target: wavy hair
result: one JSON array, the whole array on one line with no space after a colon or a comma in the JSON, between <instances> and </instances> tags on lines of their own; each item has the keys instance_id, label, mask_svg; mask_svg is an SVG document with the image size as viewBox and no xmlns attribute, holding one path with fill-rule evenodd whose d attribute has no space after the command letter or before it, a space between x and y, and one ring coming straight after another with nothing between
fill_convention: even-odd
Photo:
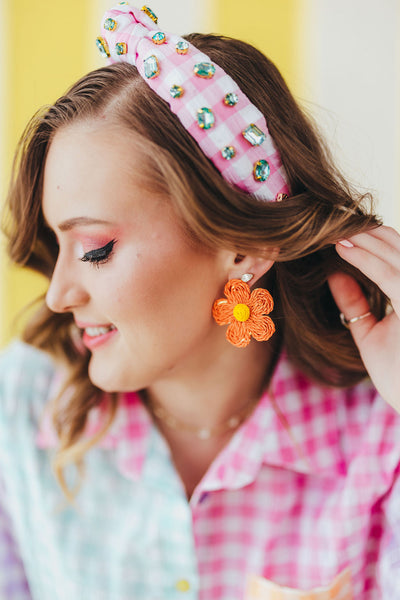
<instances>
[{"instance_id":1,"label":"wavy hair","mask_svg":"<svg viewBox=\"0 0 400 600\"><path fill-rule=\"evenodd\" d=\"M279 72L272 62L252 46L240 41L222 36L191 34L186 38L223 68L264 115L288 176L291 198L279 203L262 202L228 184L170 110L166 102L158 97L141 78L134 66L119 63L89 73L52 105L35 115L23 135L16 155L8 201L7 231L11 260L51 277L57 257L57 244L53 233L46 227L41 208L44 165L49 147L56 132L72 123L96 118L105 113L141 140L141 148L151 170L151 178L144 172L144 181L168 196L190 235L205 247L215 249L223 247L240 254L268 252L268 248L280 247L280 255L268 275L268 286L276 301L275 318L279 325L281 341L289 357L306 375L325 385L346 387L355 384L367 375L351 335L340 323L338 311L327 284L328 275L337 271L349 273L359 282L368 299L373 314L379 319L386 313L387 299L377 286L340 258L334 248L335 242L378 225L379 221L372 212L371 198L352 189L337 169L314 125L298 106ZM63 476L65 465L73 463L82 469L84 453L102 437L113 421L118 405L118 394L104 394L91 383L88 377L89 352L77 349L75 328L71 314L55 314L48 309L42 299L41 307L25 328L24 340L62 360L69 366L68 402L55 402L53 409L53 420L60 442L54 465L57 477L67 497L73 498ZM84 435L89 410L106 400L106 416L102 430L88 440ZM158 156L156 167L150 158Z\"/></svg>"}]
</instances>

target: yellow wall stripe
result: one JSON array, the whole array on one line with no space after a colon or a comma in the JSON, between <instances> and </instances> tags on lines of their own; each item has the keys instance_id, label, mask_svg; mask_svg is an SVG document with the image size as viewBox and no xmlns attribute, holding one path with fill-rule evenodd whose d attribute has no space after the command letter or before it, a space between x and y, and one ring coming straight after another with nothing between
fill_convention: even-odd
<instances>
[{"instance_id":1,"label":"yellow wall stripe","mask_svg":"<svg viewBox=\"0 0 400 600\"><path fill-rule=\"evenodd\" d=\"M86 49L91 4L90 0L70 0L66 2L52 2L48 0L19 0L11 3L5 0L2 7L3 44L7 51L7 68L1 71L3 93L8 110L8 117L2 125L4 153L3 166L7 180L16 143L30 117L43 105L53 102L72 83L88 69L88 59ZM13 321L18 312L30 301L44 291L44 283L39 277L9 266L3 254L1 272L2 278L1 295L2 325L0 333L0 345L4 343L19 330L14 327ZM4 183L1 190L4 199L5 189ZM5 6L8 12L3 13Z\"/></svg>"},{"instance_id":2,"label":"yellow wall stripe","mask_svg":"<svg viewBox=\"0 0 400 600\"><path fill-rule=\"evenodd\" d=\"M298 18L303 0L254 0L250 2L243 2L243 0L217 0L213 4L215 30L222 34L238 38L253 44L270 58L277 66L288 83L291 87L297 80L295 53L295 48L297 40Z\"/></svg>"}]
</instances>

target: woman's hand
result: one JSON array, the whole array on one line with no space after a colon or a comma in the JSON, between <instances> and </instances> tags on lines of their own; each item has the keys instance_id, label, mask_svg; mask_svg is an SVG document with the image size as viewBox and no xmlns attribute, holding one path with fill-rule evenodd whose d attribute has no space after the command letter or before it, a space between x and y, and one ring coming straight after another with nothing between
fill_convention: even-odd
<instances>
[{"instance_id":1,"label":"woman's hand","mask_svg":"<svg viewBox=\"0 0 400 600\"><path fill-rule=\"evenodd\" d=\"M366 233L358 234L346 240L342 240L336 244L336 250L341 257L364 273L367 277L376 283L391 300L393 311L378 322L371 314L348 325L356 343L365 366L376 388L382 397L400 413L400 236L392 227L380 226ZM329 277L330 289L339 309L347 320L369 313L369 306L359 286L350 276L341 273L337 273Z\"/></svg>"}]
</instances>

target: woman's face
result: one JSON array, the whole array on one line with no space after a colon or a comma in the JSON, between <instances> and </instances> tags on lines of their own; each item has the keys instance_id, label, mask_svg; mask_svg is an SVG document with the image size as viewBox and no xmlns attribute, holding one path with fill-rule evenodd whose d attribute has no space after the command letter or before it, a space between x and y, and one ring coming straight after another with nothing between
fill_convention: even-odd
<instances>
[{"instance_id":1,"label":"woman's face","mask_svg":"<svg viewBox=\"0 0 400 600\"><path fill-rule=\"evenodd\" d=\"M134 142L133 134L123 135L96 120L69 126L57 132L51 144L45 166L43 208L45 219L58 238L59 255L47 295L47 304L54 312L71 312L79 328L83 330L83 342L91 351L89 374L94 384L108 392L141 389L165 378L173 377L203 362L224 340L224 330L214 323L211 316L212 303L221 293L227 277L227 252L211 253L191 243L183 231L167 198L148 191L134 180L143 165L141 154Z\"/></svg>"}]
</instances>

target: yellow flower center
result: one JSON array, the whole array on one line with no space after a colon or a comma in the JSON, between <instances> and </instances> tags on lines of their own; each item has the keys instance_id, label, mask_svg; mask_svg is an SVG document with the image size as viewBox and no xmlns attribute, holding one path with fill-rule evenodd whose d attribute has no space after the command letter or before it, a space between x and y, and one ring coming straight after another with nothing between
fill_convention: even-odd
<instances>
[{"instance_id":1,"label":"yellow flower center","mask_svg":"<svg viewBox=\"0 0 400 600\"><path fill-rule=\"evenodd\" d=\"M250 316L250 311L249 307L245 304L237 304L234 308L233 310L233 314L236 320L242 322L244 322L248 320Z\"/></svg>"}]
</instances>

